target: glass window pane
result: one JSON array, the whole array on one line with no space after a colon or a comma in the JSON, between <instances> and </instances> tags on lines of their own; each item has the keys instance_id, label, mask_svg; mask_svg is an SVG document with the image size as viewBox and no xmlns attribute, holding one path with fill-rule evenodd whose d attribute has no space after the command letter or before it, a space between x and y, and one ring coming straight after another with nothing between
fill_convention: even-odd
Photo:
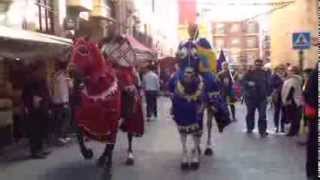
<instances>
[{"instance_id":1,"label":"glass window pane","mask_svg":"<svg viewBox=\"0 0 320 180\"><path fill-rule=\"evenodd\" d=\"M238 38L233 38L231 41L231 46L240 46L240 39Z\"/></svg>"},{"instance_id":2,"label":"glass window pane","mask_svg":"<svg viewBox=\"0 0 320 180\"><path fill-rule=\"evenodd\" d=\"M217 48L224 48L224 43L225 45L224 40L225 39L218 38L220 39L215 39L215 44Z\"/></svg>"},{"instance_id":3,"label":"glass window pane","mask_svg":"<svg viewBox=\"0 0 320 180\"><path fill-rule=\"evenodd\" d=\"M230 31L232 33L236 33L240 31L240 24L232 24Z\"/></svg>"},{"instance_id":4,"label":"glass window pane","mask_svg":"<svg viewBox=\"0 0 320 180\"><path fill-rule=\"evenodd\" d=\"M255 37L251 37L253 38L248 38L247 41L246 45L247 43L247 48L257 48L258 46L257 42L257 38Z\"/></svg>"},{"instance_id":5,"label":"glass window pane","mask_svg":"<svg viewBox=\"0 0 320 180\"><path fill-rule=\"evenodd\" d=\"M216 33L221 33L222 35L225 31L225 25L222 23L218 23L216 26Z\"/></svg>"},{"instance_id":6,"label":"glass window pane","mask_svg":"<svg viewBox=\"0 0 320 180\"><path fill-rule=\"evenodd\" d=\"M247 26L247 32L250 33L257 33L257 31L256 24L254 23L249 23Z\"/></svg>"}]
</instances>

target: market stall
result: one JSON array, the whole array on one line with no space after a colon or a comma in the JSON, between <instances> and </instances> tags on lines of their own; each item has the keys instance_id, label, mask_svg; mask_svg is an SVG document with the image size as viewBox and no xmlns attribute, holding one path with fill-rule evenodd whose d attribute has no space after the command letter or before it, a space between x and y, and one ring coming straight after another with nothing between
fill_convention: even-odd
<instances>
[{"instance_id":1,"label":"market stall","mask_svg":"<svg viewBox=\"0 0 320 180\"><path fill-rule=\"evenodd\" d=\"M72 45L72 40L50 35L28 31L1 26L0 27L0 148L11 143L13 138L13 134L18 134L20 133L14 132L14 127L20 126L17 119L21 119L23 115L21 97L22 89L23 85L30 73L29 64L38 63L43 63L44 75L48 80L53 69L55 59L67 59L63 56L68 56Z\"/></svg>"}]
</instances>

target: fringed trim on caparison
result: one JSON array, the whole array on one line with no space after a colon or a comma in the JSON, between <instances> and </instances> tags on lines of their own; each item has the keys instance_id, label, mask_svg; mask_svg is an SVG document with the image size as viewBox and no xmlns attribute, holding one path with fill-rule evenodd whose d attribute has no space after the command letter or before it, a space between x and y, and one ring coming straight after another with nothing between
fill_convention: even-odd
<instances>
[{"instance_id":1,"label":"fringed trim on caparison","mask_svg":"<svg viewBox=\"0 0 320 180\"><path fill-rule=\"evenodd\" d=\"M197 124L193 124L186 126L179 126L179 125L177 126L179 133L184 134L193 134L201 136L202 134L202 129L199 124L195 123Z\"/></svg>"},{"instance_id":2,"label":"fringed trim on caparison","mask_svg":"<svg viewBox=\"0 0 320 180\"><path fill-rule=\"evenodd\" d=\"M111 134L112 136L112 132L110 131L106 133L98 133L94 132L87 127L81 124L80 126L79 124L79 127L85 135L91 139L101 142L107 143L111 143L112 144L116 142L109 142L108 139L109 141ZM113 132L116 133L118 132Z\"/></svg>"}]
</instances>

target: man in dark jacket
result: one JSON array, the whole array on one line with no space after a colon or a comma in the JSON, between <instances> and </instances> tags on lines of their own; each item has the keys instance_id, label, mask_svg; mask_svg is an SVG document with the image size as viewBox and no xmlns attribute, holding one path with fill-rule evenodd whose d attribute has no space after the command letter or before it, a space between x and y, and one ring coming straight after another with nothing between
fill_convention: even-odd
<instances>
[{"instance_id":1,"label":"man in dark jacket","mask_svg":"<svg viewBox=\"0 0 320 180\"><path fill-rule=\"evenodd\" d=\"M304 92L303 91L305 102L305 116L307 116L309 121L308 123L309 131L307 145L307 151L306 172L307 176L310 180L314 180L317 179L317 171L318 173L317 164L318 155L317 148L317 122L318 118L317 114L318 100L317 94L318 96L318 74L317 67L311 74L306 84L306 86Z\"/></svg>"},{"instance_id":2,"label":"man in dark jacket","mask_svg":"<svg viewBox=\"0 0 320 180\"><path fill-rule=\"evenodd\" d=\"M27 133L29 138L31 155L32 158L39 159L45 158L48 153L43 150L43 140L46 138L48 129L48 120L49 98L49 93L48 88L46 82L43 77L42 69L39 65L35 65L31 67L32 72L31 73L31 78L24 86L22 96L26 116L27 126Z\"/></svg>"},{"instance_id":3,"label":"man in dark jacket","mask_svg":"<svg viewBox=\"0 0 320 180\"><path fill-rule=\"evenodd\" d=\"M267 99L269 95L270 97L271 92L270 77L269 73L263 70L263 61L258 58L255 62L255 68L247 73L245 75L243 79L243 84L245 95L244 95L247 107L247 114L246 118L247 128L247 133L252 133L254 128L255 118L255 110L258 109L259 115L258 127L261 137L265 137L269 134L266 132L267 128L266 114L267 104Z\"/></svg>"}]
</instances>

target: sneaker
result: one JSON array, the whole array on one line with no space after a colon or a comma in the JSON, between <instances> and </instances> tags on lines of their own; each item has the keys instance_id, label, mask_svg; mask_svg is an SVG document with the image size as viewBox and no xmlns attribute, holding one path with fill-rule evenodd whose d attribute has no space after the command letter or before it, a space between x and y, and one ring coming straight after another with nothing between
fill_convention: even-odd
<instances>
[{"instance_id":1,"label":"sneaker","mask_svg":"<svg viewBox=\"0 0 320 180\"><path fill-rule=\"evenodd\" d=\"M264 133L260 133L260 136L263 138L268 136L268 132L262 132Z\"/></svg>"},{"instance_id":2,"label":"sneaker","mask_svg":"<svg viewBox=\"0 0 320 180\"><path fill-rule=\"evenodd\" d=\"M66 137L65 139L64 137L65 142L68 143L72 140L70 137Z\"/></svg>"},{"instance_id":3,"label":"sneaker","mask_svg":"<svg viewBox=\"0 0 320 180\"><path fill-rule=\"evenodd\" d=\"M45 156L47 156L51 154L51 151L47 150L43 150L39 153Z\"/></svg>"},{"instance_id":4,"label":"sneaker","mask_svg":"<svg viewBox=\"0 0 320 180\"><path fill-rule=\"evenodd\" d=\"M66 144L67 143L64 138L59 138L57 141L57 145L60 146L62 146Z\"/></svg>"},{"instance_id":5,"label":"sneaker","mask_svg":"<svg viewBox=\"0 0 320 180\"><path fill-rule=\"evenodd\" d=\"M253 130L247 130L246 133L248 134L252 134L253 132Z\"/></svg>"}]
</instances>

